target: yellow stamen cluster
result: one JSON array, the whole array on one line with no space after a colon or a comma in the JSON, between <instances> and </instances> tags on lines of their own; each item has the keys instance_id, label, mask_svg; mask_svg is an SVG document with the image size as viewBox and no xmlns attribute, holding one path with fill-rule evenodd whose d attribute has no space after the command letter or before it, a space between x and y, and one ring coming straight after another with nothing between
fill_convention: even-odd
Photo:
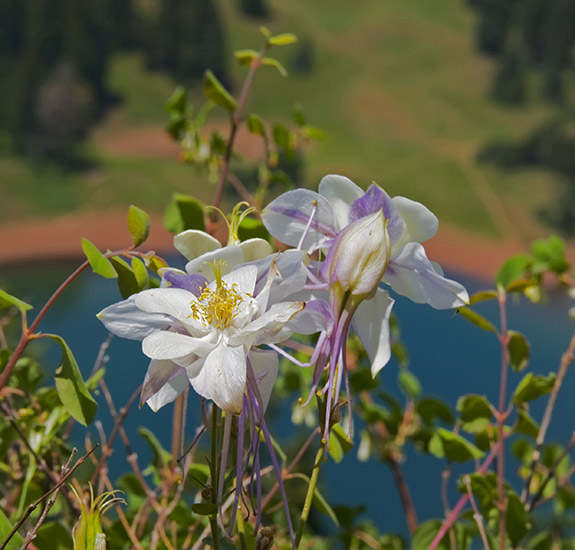
<instances>
[{"instance_id":1,"label":"yellow stamen cluster","mask_svg":"<svg viewBox=\"0 0 575 550\"><path fill-rule=\"evenodd\" d=\"M212 265L216 279L216 286L214 290L206 286L196 301L191 302L190 306L192 311L191 315L195 320L200 321L205 327L212 326L218 329L225 329L232 325L234 320L238 313L238 305L242 303L243 299L235 285L228 287L221 277L221 263L214 262Z\"/></svg>"}]
</instances>

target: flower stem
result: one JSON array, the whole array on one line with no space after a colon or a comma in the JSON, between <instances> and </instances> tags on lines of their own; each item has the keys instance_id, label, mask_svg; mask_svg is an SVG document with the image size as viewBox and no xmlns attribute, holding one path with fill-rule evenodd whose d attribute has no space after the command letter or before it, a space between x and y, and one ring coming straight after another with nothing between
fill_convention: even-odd
<instances>
[{"instance_id":1,"label":"flower stem","mask_svg":"<svg viewBox=\"0 0 575 550\"><path fill-rule=\"evenodd\" d=\"M218 429L219 409L216 404L212 401L212 415L211 438L211 455L210 460L211 490L211 501L213 504L217 504L218 487L217 454ZM217 512L209 516L210 526L212 537L213 550L219 550L219 536L217 520Z\"/></svg>"},{"instance_id":2,"label":"flower stem","mask_svg":"<svg viewBox=\"0 0 575 550\"><path fill-rule=\"evenodd\" d=\"M315 459L308 489L305 499L295 540L297 549L299 547L310 511L318 479L320 466L324 459L326 442L321 440Z\"/></svg>"}]
</instances>

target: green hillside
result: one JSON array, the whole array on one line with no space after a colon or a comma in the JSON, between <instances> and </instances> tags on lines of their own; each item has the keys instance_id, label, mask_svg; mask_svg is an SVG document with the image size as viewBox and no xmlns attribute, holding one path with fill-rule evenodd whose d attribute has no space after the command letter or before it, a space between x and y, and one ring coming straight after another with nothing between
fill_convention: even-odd
<instances>
[{"instance_id":1,"label":"green hillside","mask_svg":"<svg viewBox=\"0 0 575 550\"><path fill-rule=\"evenodd\" d=\"M374 179L390 192L422 201L446 221L491 234L520 234L530 239L541 232L531 213L555 191L552 176L532 169L510 173L476 163L476 151L489 140L519 137L542 121L549 111L540 105L514 110L489 103L486 93L492 69L489 62L473 51L474 14L463 0L403 0L399 2L366 1L352 5L344 1L284 2L270 1L272 17L266 21L240 19L233 2L220 1L228 35L228 47L235 83L240 83L246 68L233 64L232 51L238 48L257 48L260 42L258 27L263 23L274 32L296 32L301 42L277 53L292 74L284 80L275 70L264 68L258 74L247 109L272 120L287 120L293 103L301 103L311 123L327 131L328 140L310 145L306 151L306 185L314 187L324 173L344 173L363 186ZM5 198L0 205L0 219L47 216L77 208L99 208L136 202L144 208L158 209L166 205L173 190L189 191L209 203L212 191L202 174L175 161L175 155L145 147L112 147L133 140L136 134L157 136L165 118L163 103L176 85L168 77L144 71L139 54L123 54L115 59L110 78L111 87L125 99L122 104L106 117L86 147L96 163L84 173L64 174L44 168L29 168L17 159L0 159L0 192ZM294 61L304 42L311 44L312 68L307 72L293 72Z\"/></svg>"}]
</instances>

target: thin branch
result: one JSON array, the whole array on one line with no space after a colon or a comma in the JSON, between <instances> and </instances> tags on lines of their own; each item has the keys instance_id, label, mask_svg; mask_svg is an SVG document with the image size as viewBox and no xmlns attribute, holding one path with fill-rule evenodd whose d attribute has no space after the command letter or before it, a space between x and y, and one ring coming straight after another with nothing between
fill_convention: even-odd
<instances>
[{"instance_id":1,"label":"thin branch","mask_svg":"<svg viewBox=\"0 0 575 550\"><path fill-rule=\"evenodd\" d=\"M484 546L484 550L489 550L489 545L486 534L484 525L483 518L478 509L474 498L472 493L469 475L465 475L463 479L467 489L467 494L474 512L473 516L477 524L480 535Z\"/></svg>"}]
</instances>

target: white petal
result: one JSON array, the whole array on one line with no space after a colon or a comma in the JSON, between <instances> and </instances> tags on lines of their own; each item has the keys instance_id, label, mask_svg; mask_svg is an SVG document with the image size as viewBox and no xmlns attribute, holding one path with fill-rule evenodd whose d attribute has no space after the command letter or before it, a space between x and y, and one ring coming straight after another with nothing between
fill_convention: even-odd
<instances>
[{"instance_id":1,"label":"white petal","mask_svg":"<svg viewBox=\"0 0 575 550\"><path fill-rule=\"evenodd\" d=\"M215 277L212 265L215 260L224 262L221 267L222 276L229 273L234 267L244 262L243 252L239 246L227 246L204 254L194 259L187 263L185 268L188 274L201 274L210 282L214 281Z\"/></svg>"},{"instance_id":2,"label":"white petal","mask_svg":"<svg viewBox=\"0 0 575 550\"><path fill-rule=\"evenodd\" d=\"M213 350L216 344L215 339L218 335L214 333L206 335L204 338L195 338L190 336L169 331L158 331L151 334L144 339L142 345L143 353L152 359L162 359L181 360L190 354L194 354L201 357L205 356ZM185 364L185 361L179 361Z\"/></svg>"},{"instance_id":3,"label":"white petal","mask_svg":"<svg viewBox=\"0 0 575 550\"><path fill-rule=\"evenodd\" d=\"M391 260L383 280L389 284L397 292L409 298L416 303L427 303L437 309L445 309L463 306L470 301L466 290L460 283L446 278L436 271L433 265L426 256L423 246L418 243L409 243L403 249L399 255Z\"/></svg>"},{"instance_id":4,"label":"white petal","mask_svg":"<svg viewBox=\"0 0 575 550\"><path fill-rule=\"evenodd\" d=\"M398 211L405 223L405 227L399 243L394 244L403 246L409 242L423 242L431 238L436 234L438 227L438 219L429 209L420 203L411 200L404 197L397 196L392 199Z\"/></svg>"},{"instance_id":5,"label":"white petal","mask_svg":"<svg viewBox=\"0 0 575 550\"><path fill-rule=\"evenodd\" d=\"M311 223L301 248L306 249L312 247L316 248L327 238L333 238L337 233L333 209L328 200L318 193L305 189L298 189L284 193L271 202L262 212L262 221L272 236L286 244L297 247L311 219Z\"/></svg>"},{"instance_id":6,"label":"white petal","mask_svg":"<svg viewBox=\"0 0 575 550\"><path fill-rule=\"evenodd\" d=\"M118 336L129 339L138 340L142 340L154 331L168 328L174 322L169 316L160 313L156 314L152 314L141 311L136 305L135 300L135 296L131 296L130 298L112 305L101 311L97 316L109 331Z\"/></svg>"},{"instance_id":7,"label":"white petal","mask_svg":"<svg viewBox=\"0 0 575 550\"><path fill-rule=\"evenodd\" d=\"M205 327L199 322L192 317L192 311L190 305L197 301L196 297L190 292L186 290L177 288L160 288L146 290L139 293L135 296L135 304L141 310L148 313L160 313L168 315L179 321L189 330L195 335L199 336L205 334Z\"/></svg>"},{"instance_id":8,"label":"white petal","mask_svg":"<svg viewBox=\"0 0 575 550\"><path fill-rule=\"evenodd\" d=\"M197 393L207 399L211 399L221 409L234 414L241 414L242 400L246 382L246 352L243 346L234 347L219 345L205 359L203 366L194 377L189 369L190 382Z\"/></svg>"},{"instance_id":9,"label":"white petal","mask_svg":"<svg viewBox=\"0 0 575 550\"><path fill-rule=\"evenodd\" d=\"M140 407L152 396L160 391L161 388L172 379L182 375L187 375L186 370L168 360L152 360L148 368L142 387L140 398Z\"/></svg>"},{"instance_id":10,"label":"white petal","mask_svg":"<svg viewBox=\"0 0 575 550\"><path fill-rule=\"evenodd\" d=\"M348 216L351 203L364 195L364 190L358 186L348 178L340 175L326 175L321 179L318 189L319 193L323 196L328 199L334 211L337 228L339 231L349 224Z\"/></svg>"},{"instance_id":11,"label":"white petal","mask_svg":"<svg viewBox=\"0 0 575 550\"><path fill-rule=\"evenodd\" d=\"M186 373L185 372L171 379L156 393L149 398L146 402L154 412L155 412L165 405L174 401L190 384Z\"/></svg>"},{"instance_id":12,"label":"white petal","mask_svg":"<svg viewBox=\"0 0 575 550\"><path fill-rule=\"evenodd\" d=\"M252 349L249 354L251 365L258 383L258 387L262 401L264 412L267 407L278 374L279 366L279 361L277 353L270 351L265 351Z\"/></svg>"},{"instance_id":13,"label":"white petal","mask_svg":"<svg viewBox=\"0 0 575 550\"><path fill-rule=\"evenodd\" d=\"M243 262L250 262L264 258L274 252L268 241L260 238L254 238L241 242L239 245L243 253Z\"/></svg>"},{"instance_id":14,"label":"white petal","mask_svg":"<svg viewBox=\"0 0 575 550\"><path fill-rule=\"evenodd\" d=\"M243 328L238 330L230 339L231 345L238 345L242 343L248 347L252 345L257 345L280 342L286 338L282 330L285 324L299 312L304 309L305 305L303 302L287 302L275 304L266 312L257 318L252 322Z\"/></svg>"},{"instance_id":15,"label":"white petal","mask_svg":"<svg viewBox=\"0 0 575 550\"><path fill-rule=\"evenodd\" d=\"M373 298L363 301L355 312L352 322L352 326L360 339L367 353L371 363L371 371L373 378L386 365L390 358L391 354L389 324L389 318L394 301L385 290L378 288Z\"/></svg>"},{"instance_id":16,"label":"white petal","mask_svg":"<svg viewBox=\"0 0 575 550\"><path fill-rule=\"evenodd\" d=\"M236 285L239 290L249 295L253 295L257 277L258 270L255 265L247 265L237 269L222 277L222 279L226 284L229 287Z\"/></svg>"},{"instance_id":17,"label":"white petal","mask_svg":"<svg viewBox=\"0 0 575 550\"><path fill-rule=\"evenodd\" d=\"M221 248L221 243L212 236L202 231L196 230L187 230L175 236L173 242L176 249L188 260L192 260L208 252Z\"/></svg>"}]
</instances>

